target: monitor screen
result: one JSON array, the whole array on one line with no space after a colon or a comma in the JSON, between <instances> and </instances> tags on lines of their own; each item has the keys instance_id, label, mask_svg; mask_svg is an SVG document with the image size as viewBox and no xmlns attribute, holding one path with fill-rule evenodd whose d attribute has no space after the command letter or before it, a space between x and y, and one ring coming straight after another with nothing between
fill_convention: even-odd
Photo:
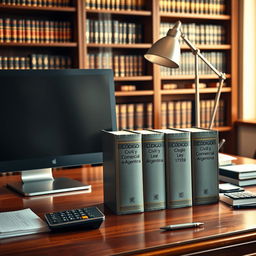
<instances>
[{"instance_id":1,"label":"monitor screen","mask_svg":"<svg viewBox=\"0 0 256 256\"><path fill-rule=\"evenodd\" d=\"M0 115L1 119L0 132L0 171L12 171L54 167L71 166L85 164L102 163L101 130L116 130L115 103L113 76L112 70L27 70L25 71L7 70L5 71L0 71Z\"/></svg>"}]
</instances>

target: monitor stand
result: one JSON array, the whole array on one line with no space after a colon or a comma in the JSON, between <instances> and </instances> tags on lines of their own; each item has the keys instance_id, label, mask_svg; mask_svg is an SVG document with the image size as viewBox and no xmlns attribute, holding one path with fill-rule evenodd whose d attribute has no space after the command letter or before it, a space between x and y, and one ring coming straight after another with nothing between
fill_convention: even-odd
<instances>
[{"instance_id":1,"label":"monitor stand","mask_svg":"<svg viewBox=\"0 0 256 256\"><path fill-rule=\"evenodd\" d=\"M46 169L23 171L21 175L22 182L18 182L7 184L7 186L19 193L25 196L33 196L50 194L55 193L75 191L82 190L90 190L92 185L85 185L78 181L74 180L64 177L56 178L54 179L52 175L52 171L51 167Z\"/></svg>"}]
</instances>

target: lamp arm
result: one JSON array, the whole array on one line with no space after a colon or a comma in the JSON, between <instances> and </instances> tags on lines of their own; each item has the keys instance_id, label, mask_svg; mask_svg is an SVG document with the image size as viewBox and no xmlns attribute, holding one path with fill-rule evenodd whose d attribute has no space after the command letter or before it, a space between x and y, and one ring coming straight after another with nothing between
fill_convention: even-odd
<instances>
[{"instance_id":1,"label":"lamp arm","mask_svg":"<svg viewBox=\"0 0 256 256\"><path fill-rule=\"evenodd\" d=\"M217 93L215 97L214 106L211 114L211 118L209 128L210 130L213 126L213 125L218 106L222 88L223 86L224 81L226 78L226 77L225 73L220 72L201 54L199 49L197 49L187 37L181 32L181 37L184 41L189 47L194 55L196 55L219 77L220 80L219 85L217 91Z\"/></svg>"},{"instance_id":2,"label":"lamp arm","mask_svg":"<svg viewBox=\"0 0 256 256\"><path fill-rule=\"evenodd\" d=\"M225 78L221 77L219 81L219 84L217 92L215 98L214 102L214 106L211 114L211 119L209 127L209 129L212 129L214 121L216 115L217 109L219 103L221 92Z\"/></svg>"},{"instance_id":3,"label":"lamp arm","mask_svg":"<svg viewBox=\"0 0 256 256\"><path fill-rule=\"evenodd\" d=\"M226 79L225 74L217 70L201 53L200 50L196 48L188 38L182 33L181 32L181 37L184 41L189 47L193 53L194 54L198 55L200 59L204 61L205 65L206 63L207 65L215 74L221 78Z\"/></svg>"}]
</instances>

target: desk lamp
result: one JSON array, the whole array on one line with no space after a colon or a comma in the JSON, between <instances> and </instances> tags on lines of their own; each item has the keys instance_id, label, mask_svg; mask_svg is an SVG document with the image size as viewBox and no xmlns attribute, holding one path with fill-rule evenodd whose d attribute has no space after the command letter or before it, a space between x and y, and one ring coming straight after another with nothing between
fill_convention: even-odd
<instances>
[{"instance_id":1,"label":"desk lamp","mask_svg":"<svg viewBox=\"0 0 256 256\"><path fill-rule=\"evenodd\" d=\"M198 62L199 58L218 76L220 80L214 103L214 106L211 115L211 120L209 128L211 129L213 125L220 97L222 87L223 83L226 78L225 74L218 71L200 52L200 50L195 47L181 31L181 23L179 20L168 32L166 36L160 39L154 43L144 56L147 60L155 64L167 67L173 68L177 68L179 67L181 51L179 40L180 36L189 47L195 57L195 95L196 125L198 127L200 127L200 108L199 85L199 71Z\"/></svg>"}]
</instances>

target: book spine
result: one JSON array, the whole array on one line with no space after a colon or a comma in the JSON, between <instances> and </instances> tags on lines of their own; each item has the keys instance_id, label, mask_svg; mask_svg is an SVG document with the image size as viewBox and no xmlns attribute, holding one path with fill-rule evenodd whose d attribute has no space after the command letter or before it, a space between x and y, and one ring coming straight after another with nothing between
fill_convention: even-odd
<instances>
[{"instance_id":1,"label":"book spine","mask_svg":"<svg viewBox=\"0 0 256 256\"><path fill-rule=\"evenodd\" d=\"M104 131L103 137L104 179L104 204L117 214L124 214L135 213L144 211L143 192L142 162L142 149L141 136L140 134L124 135L114 135Z\"/></svg>"},{"instance_id":2,"label":"book spine","mask_svg":"<svg viewBox=\"0 0 256 256\"><path fill-rule=\"evenodd\" d=\"M153 103L151 102L149 103L147 103L146 106L146 125L145 123L146 128L152 129L153 127Z\"/></svg>"},{"instance_id":3,"label":"book spine","mask_svg":"<svg viewBox=\"0 0 256 256\"><path fill-rule=\"evenodd\" d=\"M220 167L219 172L219 174L223 176L224 176L235 179L242 179L239 177L239 173L230 171L229 170L221 169Z\"/></svg>"},{"instance_id":4,"label":"book spine","mask_svg":"<svg viewBox=\"0 0 256 256\"><path fill-rule=\"evenodd\" d=\"M167 204L167 208L178 208L190 206L192 205L192 188L191 165L191 151L190 132L181 132L177 133L165 134L166 148L166 168Z\"/></svg>"},{"instance_id":5,"label":"book spine","mask_svg":"<svg viewBox=\"0 0 256 256\"><path fill-rule=\"evenodd\" d=\"M217 202L219 197L218 180L218 132L216 131L210 130L206 132L191 132L192 158L192 177L193 199L193 204L196 205L206 204L213 203Z\"/></svg>"},{"instance_id":6,"label":"book spine","mask_svg":"<svg viewBox=\"0 0 256 256\"><path fill-rule=\"evenodd\" d=\"M136 103L135 106L135 129L143 129L144 123L144 104L142 103Z\"/></svg>"},{"instance_id":7,"label":"book spine","mask_svg":"<svg viewBox=\"0 0 256 256\"><path fill-rule=\"evenodd\" d=\"M127 104L127 126L126 124L127 128L128 129L134 129L134 104Z\"/></svg>"},{"instance_id":8,"label":"book spine","mask_svg":"<svg viewBox=\"0 0 256 256\"><path fill-rule=\"evenodd\" d=\"M143 179L144 201L144 205L145 211L149 211L156 210L165 209L166 205L165 184L165 159L164 152L165 154L164 145L164 134L142 134L142 148L143 170Z\"/></svg>"}]
</instances>

